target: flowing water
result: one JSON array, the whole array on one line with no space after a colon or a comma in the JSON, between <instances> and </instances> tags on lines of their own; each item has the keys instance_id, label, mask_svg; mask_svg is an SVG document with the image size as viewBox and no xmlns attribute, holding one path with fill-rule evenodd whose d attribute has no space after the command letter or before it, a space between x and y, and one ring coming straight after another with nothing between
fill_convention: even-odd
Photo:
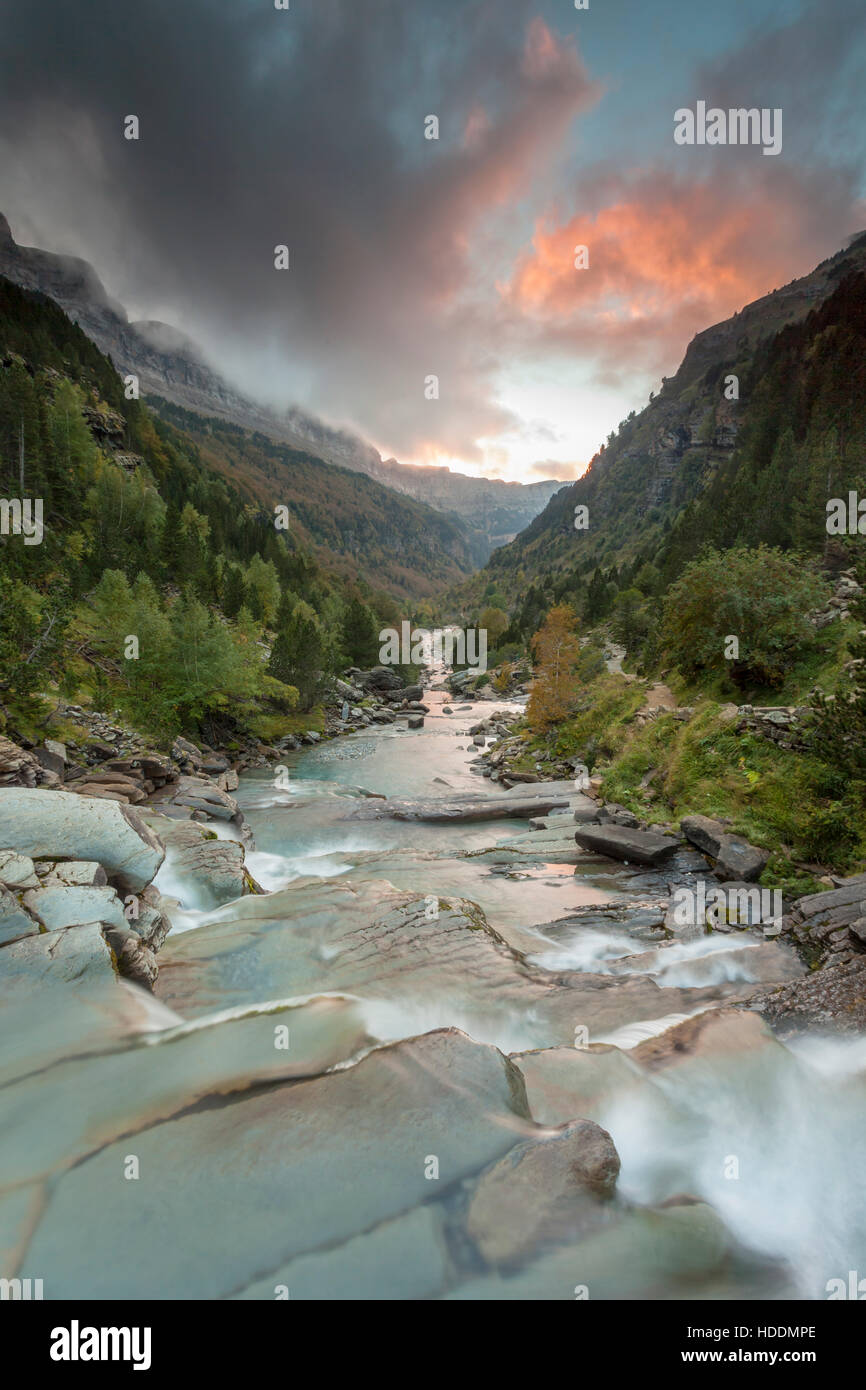
<instances>
[{"instance_id":1,"label":"flowing water","mask_svg":"<svg viewBox=\"0 0 866 1390\"><path fill-rule=\"evenodd\" d=\"M672 1024L712 1006L760 975L752 971L763 947L760 940L712 936L663 948L640 916L641 891L651 901L654 888L633 871L592 860L584 865L492 862L476 852L528 831L525 820L440 825L387 819L353 820L346 816L373 795L414 799L500 792L472 769L471 724L497 706L479 704L464 710L437 690L426 692L430 713L423 730L408 732L398 725L379 726L287 757L289 786L277 788L272 770L246 774L237 793L258 845L247 862L266 889L380 881L419 895L457 895L480 905L491 927L541 973L575 982L614 975L621 1007L591 1041L616 1044L619 1054L598 1050L586 1055L593 1064L616 1055L621 1065L583 1087L580 1113L609 1129L622 1160L620 1200L653 1209L681 1194L710 1204L723 1223L731 1249L714 1277L693 1283L694 1237L687 1233L665 1256L664 1273L653 1273L648 1297L826 1297L826 1282L866 1267L866 1039L806 1038L787 1046L769 1037L756 1050L707 1050L688 1064L648 1071L629 1062L631 1048ZM368 1029L379 1042L455 1025L509 1052L561 1045L534 1017L530 1028L508 1003L479 1012L448 993L376 999L375 987L366 1000ZM651 979L663 1004L653 1017L631 1017L627 981ZM635 1296L628 1259L604 1287L610 1296ZM508 1283L516 1292L489 1292L482 1276L466 1296L534 1296L518 1275ZM191 929L232 915L189 913L181 925ZM552 1111L543 1123L570 1118Z\"/></svg>"}]
</instances>

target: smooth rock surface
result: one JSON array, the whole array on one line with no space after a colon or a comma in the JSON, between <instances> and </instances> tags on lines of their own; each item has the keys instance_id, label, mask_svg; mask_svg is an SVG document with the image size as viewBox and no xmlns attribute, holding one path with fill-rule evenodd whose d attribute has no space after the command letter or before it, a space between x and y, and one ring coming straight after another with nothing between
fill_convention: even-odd
<instances>
[{"instance_id":1,"label":"smooth rock surface","mask_svg":"<svg viewBox=\"0 0 866 1390\"><path fill-rule=\"evenodd\" d=\"M135 811L118 803L80 797L72 793L39 789L2 788L0 792L0 843L32 858L95 860L104 866L109 877L125 890L134 893L150 883L164 859L164 847Z\"/></svg>"}]
</instances>

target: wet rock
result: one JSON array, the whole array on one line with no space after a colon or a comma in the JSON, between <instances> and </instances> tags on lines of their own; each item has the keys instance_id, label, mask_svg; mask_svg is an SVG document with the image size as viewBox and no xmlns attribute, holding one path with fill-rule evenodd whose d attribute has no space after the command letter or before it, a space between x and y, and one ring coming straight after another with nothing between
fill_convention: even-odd
<instances>
[{"instance_id":1,"label":"wet rock","mask_svg":"<svg viewBox=\"0 0 866 1390\"><path fill-rule=\"evenodd\" d=\"M243 845L233 840L208 838L192 823L181 823L170 833L169 842L177 848L173 858L173 868L185 878L189 876L197 891L213 906L220 906L249 892L262 892L245 867L245 853Z\"/></svg>"},{"instance_id":2,"label":"wet rock","mask_svg":"<svg viewBox=\"0 0 866 1390\"><path fill-rule=\"evenodd\" d=\"M695 1298L695 1290L723 1269L735 1242L714 1210L704 1203L690 1202L661 1209L637 1209L619 1215L612 1212L602 1228L590 1230L584 1238L547 1253L516 1271L505 1268L460 1284L447 1298L464 1301L574 1301L576 1297L594 1300L655 1300L662 1289L669 1298Z\"/></svg>"},{"instance_id":3,"label":"wet rock","mask_svg":"<svg viewBox=\"0 0 866 1390\"><path fill-rule=\"evenodd\" d=\"M374 805L368 804L352 809L347 819L372 819L391 818L399 820L435 823L439 822L484 821L508 818L525 819L547 813L556 807L568 807L568 799L565 794L550 796L541 795L510 798L499 796L481 796L414 802L392 799Z\"/></svg>"},{"instance_id":4,"label":"wet rock","mask_svg":"<svg viewBox=\"0 0 866 1390\"><path fill-rule=\"evenodd\" d=\"M579 829L575 833L575 839L578 845L587 850L615 859L652 865L660 865L679 848L679 841L652 831L645 831L613 825L601 826Z\"/></svg>"},{"instance_id":5,"label":"wet rock","mask_svg":"<svg viewBox=\"0 0 866 1390\"><path fill-rule=\"evenodd\" d=\"M273 1300L275 1287L290 1289L292 1301L341 1301L370 1300L403 1301L435 1298L449 1280L450 1262L444 1215L439 1205L429 1204L381 1223L330 1250L305 1254L289 1261L233 1296L237 1300Z\"/></svg>"},{"instance_id":6,"label":"wet rock","mask_svg":"<svg viewBox=\"0 0 866 1390\"><path fill-rule=\"evenodd\" d=\"M760 1048L774 1045L772 1033L758 1013L753 1011L753 1002L749 1000L748 1011L729 1008L707 1011L680 1023L657 1036L637 1045L630 1053L632 1060L649 1071L660 1070L680 1063L687 1059L717 1059L722 1055L731 1058L741 1055L752 1055Z\"/></svg>"},{"instance_id":7,"label":"wet rock","mask_svg":"<svg viewBox=\"0 0 866 1390\"><path fill-rule=\"evenodd\" d=\"M813 972L794 982L752 995L748 1007L759 1012L779 1037L786 1038L808 1030L818 1029L826 1032L846 1034L861 1033L866 1029L866 955L858 955L851 959Z\"/></svg>"},{"instance_id":8,"label":"wet rock","mask_svg":"<svg viewBox=\"0 0 866 1390\"><path fill-rule=\"evenodd\" d=\"M578 1115L596 1120L613 1099L625 1095L636 1083L635 1070L625 1054L615 1047L594 1045L586 1047L556 1047L511 1054L511 1058L519 1068L524 1078L530 1110L536 1122L542 1125L562 1125Z\"/></svg>"},{"instance_id":9,"label":"wet rock","mask_svg":"<svg viewBox=\"0 0 866 1390\"><path fill-rule=\"evenodd\" d=\"M127 926L122 906L113 888L106 886L77 887L60 885L43 887L25 892L23 899L24 906L41 924L46 931L62 930L95 922L106 923L123 929Z\"/></svg>"},{"instance_id":10,"label":"wet rock","mask_svg":"<svg viewBox=\"0 0 866 1390\"><path fill-rule=\"evenodd\" d=\"M492 863L555 863L578 864L586 857L585 852L577 847L574 837L574 823L568 814L559 817L543 818L544 829L533 829L530 833L511 836L490 848L470 852L471 857L484 859Z\"/></svg>"},{"instance_id":11,"label":"wet rock","mask_svg":"<svg viewBox=\"0 0 866 1390\"><path fill-rule=\"evenodd\" d=\"M400 892L382 879L335 879L311 884L301 880L267 896L240 898L221 919L168 939L160 956L159 998L186 1016L229 1006L246 1006L262 998L287 998L325 989L348 992L371 1000L371 1031L406 1032L417 1018L418 999L428 1001L424 1018L433 1023L459 1016L476 1037L499 1042L507 1016L506 1036L512 1046L530 1047L572 1043L576 1021L586 1026L593 1042L633 1020L651 1020L729 998L743 998L755 986L726 982L703 989L660 988L650 977L549 970L527 960L522 951L539 940L506 928L496 932L476 904L451 896L431 900L414 892ZM412 877L417 883L425 871L413 860Z\"/></svg>"},{"instance_id":12,"label":"wet rock","mask_svg":"<svg viewBox=\"0 0 866 1390\"><path fill-rule=\"evenodd\" d=\"M423 714L410 714L407 721L407 727L411 730L419 729L424 727L424 718Z\"/></svg>"},{"instance_id":13,"label":"wet rock","mask_svg":"<svg viewBox=\"0 0 866 1390\"><path fill-rule=\"evenodd\" d=\"M171 1174L171 1180L149 1183L146 1220L117 1177L132 1146L125 1137L60 1176L29 1246L28 1257L57 1297L147 1299L157 1287L165 1298L230 1297L292 1261L337 1247L458 1187L509 1149L530 1128L520 1074L496 1049L476 1043L456 1030L443 1030L373 1051L353 1066L308 1080L275 1085L213 1105L188 1108L171 1121L136 1133L134 1148L144 1174ZM84 1264L69 1229L87 1230L88 1258ZM438 1182L428 1180L431 1155L438 1162ZM366 1297L376 1293L375 1275Z\"/></svg>"},{"instance_id":14,"label":"wet rock","mask_svg":"<svg viewBox=\"0 0 866 1390\"><path fill-rule=\"evenodd\" d=\"M11 892L4 886L0 886L0 947L9 943L40 931L40 924L19 901L17 896ZM2 969L2 959L0 959L0 969Z\"/></svg>"},{"instance_id":15,"label":"wet rock","mask_svg":"<svg viewBox=\"0 0 866 1390\"><path fill-rule=\"evenodd\" d=\"M151 950L137 933L126 927L106 926L103 934L111 950L119 974L146 989L152 990L158 976L159 970L155 953Z\"/></svg>"},{"instance_id":16,"label":"wet rock","mask_svg":"<svg viewBox=\"0 0 866 1390\"><path fill-rule=\"evenodd\" d=\"M620 1168L620 1160L610 1135L593 1121L579 1119L561 1127L551 1135L518 1145L480 1178L467 1212L467 1231L488 1264L505 1267L516 1264L548 1243L566 1243L586 1228L595 1214L594 1197L608 1198L613 1194Z\"/></svg>"},{"instance_id":17,"label":"wet rock","mask_svg":"<svg viewBox=\"0 0 866 1390\"><path fill-rule=\"evenodd\" d=\"M110 879L125 891L135 892L146 886L154 877L164 858L164 847L134 810L115 803L80 797L67 792L38 789L6 789L0 792L0 843L31 857L96 861L103 865Z\"/></svg>"}]
</instances>

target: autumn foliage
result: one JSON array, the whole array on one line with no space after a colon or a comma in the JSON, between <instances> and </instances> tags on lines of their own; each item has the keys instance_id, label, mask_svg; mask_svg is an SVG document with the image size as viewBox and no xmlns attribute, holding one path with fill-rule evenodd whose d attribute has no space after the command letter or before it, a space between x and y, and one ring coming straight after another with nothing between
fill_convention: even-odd
<instances>
[{"instance_id":1,"label":"autumn foliage","mask_svg":"<svg viewBox=\"0 0 866 1390\"><path fill-rule=\"evenodd\" d=\"M575 628L576 614L569 604L560 604L550 610L544 623L531 640L536 663L536 673L528 705L527 714L530 725L536 732L543 732L564 719L571 710L577 690L577 673L580 650Z\"/></svg>"}]
</instances>

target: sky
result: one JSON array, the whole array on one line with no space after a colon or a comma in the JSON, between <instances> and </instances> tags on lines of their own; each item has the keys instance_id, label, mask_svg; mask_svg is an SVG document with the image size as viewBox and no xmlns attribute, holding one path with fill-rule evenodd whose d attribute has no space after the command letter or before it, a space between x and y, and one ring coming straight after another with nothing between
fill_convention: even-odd
<instances>
[{"instance_id":1,"label":"sky","mask_svg":"<svg viewBox=\"0 0 866 1390\"><path fill-rule=\"evenodd\" d=\"M208 360L241 389L277 408L296 406L360 434L387 457L520 481L578 476L611 430L677 367L693 335L816 265L866 226L866 27L863 0L699 0L551 0L291 0L279 10L273 0L39 0L0 0L0 205L18 242L85 257L133 318L163 319L200 343ZM678 144L676 111L708 107L781 110L782 149L766 156L760 144ZM139 139L123 138L128 115L139 117ZM289 249L289 269L276 269L274 249Z\"/></svg>"}]
</instances>

